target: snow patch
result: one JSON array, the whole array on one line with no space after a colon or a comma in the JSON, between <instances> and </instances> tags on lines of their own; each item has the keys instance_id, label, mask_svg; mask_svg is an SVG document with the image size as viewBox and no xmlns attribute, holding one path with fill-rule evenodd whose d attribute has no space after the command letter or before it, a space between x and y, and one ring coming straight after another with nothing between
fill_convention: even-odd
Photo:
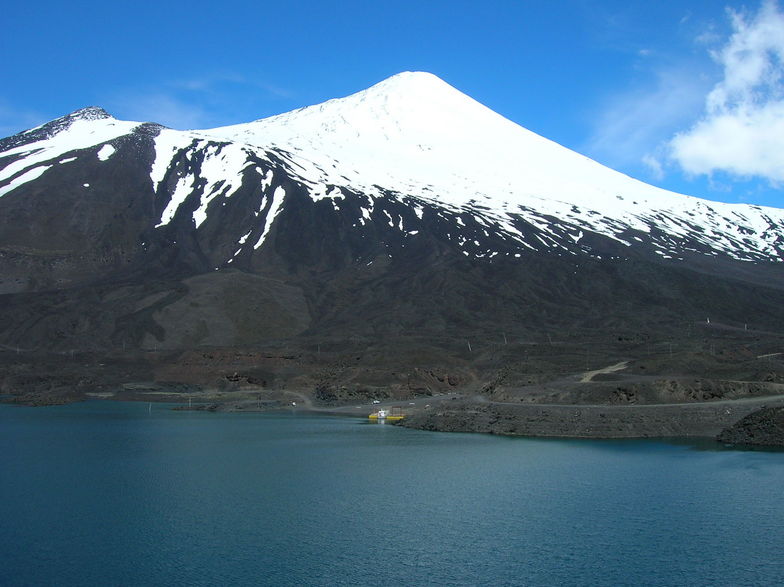
<instances>
[{"instance_id":1,"label":"snow patch","mask_svg":"<svg viewBox=\"0 0 784 587\"><path fill-rule=\"evenodd\" d=\"M169 129L162 129L155 139L155 158L152 164L150 174L154 190L157 191L161 182L162 182L175 154L179 151L186 148L193 142L194 138L191 134Z\"/></svg>"},{"instance_id":2,"label":"snow patch","mask_svg":"<svg viewBox=\"0 0 784 587\"><path fill-rule=\"evenodd\" d=\"M268 169L266 173L262 175L262 179L261 186L263 191L265 191L271 187L274 176L274 173L272 169ZM261 174L261 170L257 168L260 174Z\"/></svg>"},{"instance_id":3,"label":"snow patch","mask_svg":"<svg viewBox=\"0 0 784 587\"><path fill-rule=\"evenodd\" d=\"M52 166L50 165L46 165L44 166L40 166L27 171L13 179L11 182L4 186L0 186L0 197L12 191L25 184L38 178Z\"/></svg>"},{"instance_id":4,"label":"snow patch","mask_svg":"<svg viewBox=\"0 0 784 587\"><path fill-rule=\"evenodd\" d=\"M170 223L174 217L179 206L185 201L192 191L194 187L193 181L196 179L190 176L186 176L179 179L168 203L162 214L160 221L154 228L159 228Z\"/></svg>"},{"instance_id":5,"label":"snow patch","mask_svg":"<svg viewBox=\"0 0 784 587\"><path fill-rule=\"evenodd\" d=\"M199 207L193 213L193 220L197 229L207 218L207 210L210 203L218 196L229 198L241 187L245 169L254 164L249 160L249 154L241 145L233 144L209 145L203 152L204 156L199 173L200 178L204 180L205 188L201 196Z\"/></svg>"},{"instance_id":6,"label":"snow patch","mask_svg":"<svg viewBox=\"0 0 784 587\"><path fill-rule=\"evenodd\" d=\"M389 225L391 228L395 228L395 224L393 219L391 215L388 211L384 210L382 210L383 214L385 214L388 220Z\"/></svg>"},{"instance_id":7,"label":"snow patch","mask_svg":"<svg viewBox=\"0 0 784 587\"><path fill-rule=\"evenodd\" d=\"M244 243L245 243L252 232L252 230L251 230L241 237L238 242L239 245L244 245Z\"/></svg>"},{"instance_id":8,"label":"snow patch","mask_svg":"<svg viewBox=\"0 0 784 587\"><path fill-rule=\"evenodd\" d=\"M265 218L265 224L262 234L254 246L254 250L258 249L263 243L271 227L274 220L279 213L286 194L285 189L278 185L273 193L272 200Z\"/></svg>"},{"instance_id":9,"label":"snow patch","mask_svg":"<svg viewBox=\"0 0 784 587\"><path fill-rule=\"evenodd\" d=\"M115 147L109 144L105 144L97 153L98 160L104 161L108 160L116 151Z\"/></svg>"}]
</instances>

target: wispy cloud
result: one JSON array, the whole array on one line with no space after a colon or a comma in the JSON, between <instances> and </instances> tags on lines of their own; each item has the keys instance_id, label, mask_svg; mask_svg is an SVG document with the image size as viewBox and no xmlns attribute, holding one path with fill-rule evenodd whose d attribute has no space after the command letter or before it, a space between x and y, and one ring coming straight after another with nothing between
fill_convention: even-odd
<instances>
[{"instance_id":1,"label":"wispy cloud","mask_svg":"<svg viewBox=\"0 0 784 587\"><path fill-rule=\"evenodd\" d=\"M180 90L218 95L228 90L241 88L257 90L263 95L281 98L290 98L294 95L291 91L269 82L262 78L233 72L225 72L217 74L211 74L200 77L174 80L168 83L171 87Z\"/></svg>"},{"instance_id":2,"label":"wispy cloud","mask_svg":"<svg viewBox=\"0 0 784 587\"><path fill-rule=\"evenodd\" d=\"M700 111L709 83L705 77L688 65L665 65L653 73L652 80L645 85L617 95L608 100L594 120L593 131L588 142L581 148L589 155L614 167L623 167L644 165L657 180L662 177L663 169L659 161L661 145L669 138L676 129L686 124Z\"/></svg>"},{"instance_id":3,"label":"wispy cloud","mask_svg":"<svg viewBox=\"0 0 784 587\"><path fill-rule=\"evenodd\" d=\"M676 134L668 144L669 155L685 172L695 175L710 175L716 172L725 172L735 176L764 178L774 183L784 181L784 15L774 0L766 0L756 13L729 11L734 32L724 46L712 53L713 58L723 67L723 77L705 97L703 116L687 130Z\"/></svg>"},{"instance_id":4,"label":"wispy cloud","mask_svg":"<svg viewBox=\"0 0 784 587\"><path fill-rule=\"evenodd\" d=\"M122 118L157 122L175 129L186 129L203 128L245 121L279 112L274 105L292 98L292 93L261 78L255 78L248 75L228 72L188 78L171 79L154 88L137 88L110 95L102 101L111 112Z\"/></svg>"},{"instance_id":5,"label":"wispy cloud","mask_svg":"<svg viewBox=\"0 0 784 587\"><path fill-rule=\"evenodd\" d=\"M127 93L121 96L112 97L106 102L108 110L120 118L132 120L155 122L171 128L182 130L198 128L202 128L209 125L210 119L202 106L189 101L183 100L173 95L162 92L154 92L150 93Z\"/></svg>"}]
</instances>

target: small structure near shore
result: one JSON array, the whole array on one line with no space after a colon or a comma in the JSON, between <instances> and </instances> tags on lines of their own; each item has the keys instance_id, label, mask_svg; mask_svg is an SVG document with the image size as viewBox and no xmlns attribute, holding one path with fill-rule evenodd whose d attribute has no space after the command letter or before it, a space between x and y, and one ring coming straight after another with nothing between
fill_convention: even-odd
<instances>
[{"instance_id":1,"label":"small structure near shore","mask_svg":"<svg viewBox=\"0 0 784 587\"><path fill-rule=\"evenodd\" d=\"M403 419L405 416L401 407L393 407L388 410L384 409L380 409L376 412L372 413L368 416L369 420L376 422L394 421L398 421Z\"/></svg>"}]
</instances>

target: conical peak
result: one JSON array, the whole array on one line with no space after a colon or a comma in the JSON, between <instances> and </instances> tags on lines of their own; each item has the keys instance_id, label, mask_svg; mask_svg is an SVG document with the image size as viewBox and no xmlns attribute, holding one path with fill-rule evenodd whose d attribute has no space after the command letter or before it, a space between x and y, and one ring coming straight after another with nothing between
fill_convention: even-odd
<instances>
[{"instance_id":1,"label":"conical peak","mask_svg":"<svg viewBox=\"0 0 784 587\"><path fill-rule=\"evenodd\" d=\"M245 124L206 130L210 135L242 140L255 144L266 144L270 142L283 145L291 136L316 137L340 143L347 138L370 134L390 138L402 135L419 143L423 143L422 133L446 134L450 135L463 130L465 134L474 134L475 129L465 127L473 125L485 126L510 125L518 127L433 74L420 71L405 71L387 78L370 87L347 96Z\"/></svg>"},{"instance_id":2,"label":"conical peak","mask_svg":"<svg viewBox=\"0 0 784 587\"><path fill-rule=\"evenodd\" d=\"M459 92L457 90L440 78L432 73L420 71L406 71L394 75L370 87L367 91L374 90L388 92L395 92L418 91L428 90L433 91L444 91Z\"/></svg>"},{"instance_id":3,"label":"conical peak","mask_svg":"<svg viewBox=\"0 0 784 587\"><path fill-rule=\"evenodd\" d=\"M520 133L526 135L523 140L529 142L531 133L501 116L431 73L406 71L392 76L366 89L347 96L250 123L208 130L203 132L217 138L243 141L248 144L263 146L275 145L285 149L313 153L317 158L319 153L347 161L372 153L376 156L383 152L392 160L398 160L401 152L421 160L420 154L425 150L432 158L438 152L443 160L454 159L456 150L462 153L482 151L492 152L495 145L513 145L520 141Z\"/></svg>"},{"instance_id":4,"label":"conical peak","mask_svg":"<svg viewBox=\"0 0 784 587\"><path fill-rule=\"evenodd\" d=\"M420 107L434 106L440 108L448 105L453 107L458 103L478 105L476 101L458 90L437 76L431 73L419 72L403 72L390 77L372 86L349 97L352 98L356 97L365 100L374 99L387 104L401 103L406 105L414 102Z\"/></svg>"},{"instance_id":5,"label":"conical peak","mask_svg":"<svg viewBox=\"0 0 784 587\"><path fill-rule=\"evenodd\" d=\"M393 75L378 83L383 83L395 81L406 83L410 82L417 83L429 83L434 82L444 84L446 83L439 77L432 73L423 71L404 71Z\"/></svg>"},{"instance_id":6,"label":"conical peak","mask_svg":"<svg viewBox=\"0 0 784 587\"><path fill-rule=\"evenodd\" d=\"M284 135L321 136L323 140L340 143L362 136L373 139L398 140L420 144L428 142L430 138L452 140L455 134L476 135L477 127L482 128L515 125L431 73L423 72L402 72L354 94L252 123L256 127L264 127L264 136L278 138ZM242 125L234 129L252 130ZM282 133L277 133L274 129L281 129Z\"/></svg>"}]
</instances>

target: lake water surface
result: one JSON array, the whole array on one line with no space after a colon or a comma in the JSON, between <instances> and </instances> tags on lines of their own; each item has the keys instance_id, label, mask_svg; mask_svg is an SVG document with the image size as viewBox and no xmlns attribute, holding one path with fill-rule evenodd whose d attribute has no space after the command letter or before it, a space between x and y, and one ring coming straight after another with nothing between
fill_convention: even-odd
<instances>
[{"instance_id":1,"label":"lake water surface","mask_svg":"<svg viewBox=\"0 0 784 587\"><path fill-rule=\"evenodd\" d=\"M0 585L327 585L356 584L428 585L784 585L784 453L715 450L720 446L654 441L579 441L527 439L414 431L352 419L284 414L222 414L173 411L159 405L93 402L35 409L0 405Z\"/></svg>"}]
</instances>

